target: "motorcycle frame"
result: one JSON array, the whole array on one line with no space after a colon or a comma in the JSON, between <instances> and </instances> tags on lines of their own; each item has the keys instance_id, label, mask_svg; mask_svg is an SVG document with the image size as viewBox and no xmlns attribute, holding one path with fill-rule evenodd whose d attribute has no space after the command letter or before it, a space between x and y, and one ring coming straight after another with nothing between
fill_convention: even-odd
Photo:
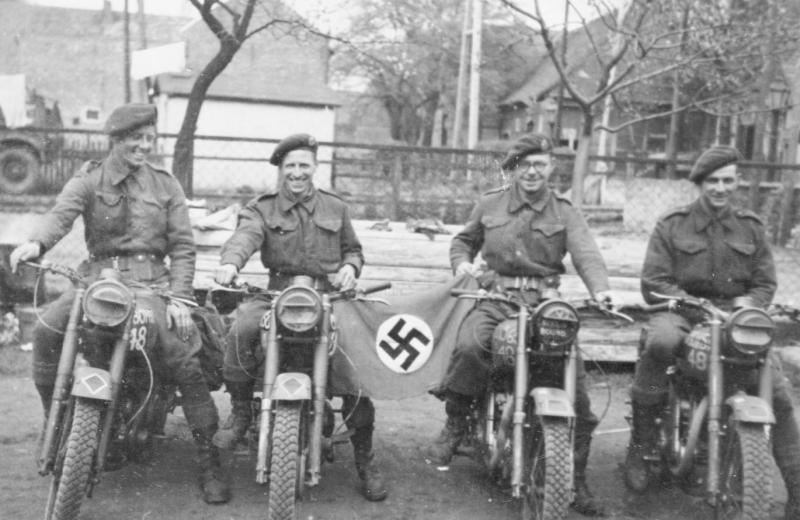
<instances>
[{"instance_id":1,"label":"motorcycle frame","mask_svg":"<svg viewBox=\"0 0 800 520\"><path fill-rule=\"evenodd\" d=\"M322 311L318 337L314 347L314 354L312 380L313 398L313 412L311 419L306 485L314 486L319 485L321 470L322 436L328 374L332 305L329 295L321 292ZM272 416L275 399L273 397L280 364L280 346L276 313L273 308L270 313L268 330L261 330L261 342L265 357L256 467L256 483L265 484L269 481L269 455L271 451L271 428Z\"/></svg>"}]
</instances>

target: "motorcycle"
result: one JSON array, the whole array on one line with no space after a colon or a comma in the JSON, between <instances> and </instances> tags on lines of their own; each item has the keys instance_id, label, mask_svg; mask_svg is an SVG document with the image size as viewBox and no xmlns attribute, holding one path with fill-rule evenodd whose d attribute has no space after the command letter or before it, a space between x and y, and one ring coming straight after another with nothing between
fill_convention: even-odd
<instances>
[{"instance_id":1,"label":"motorcycle","mask_svg":"<svg viewBox=\"0 0 800 520\"><path fill-rule=\"evenodd\" d=\"M669 382L668 398L657 424L659 432L657 453L646 456L650 474L688 486L689 491L700 489L715 512L715 518L769 519L773 484L770 442L770 427L776 421L772 409L772 373L770 349L774 335L774 321L767 311L734 302L734 311L724 311L704 299L653 294L665 302L639 307L646 312L686 310L699 313L702 319L690 332L678 350L675 364L668 368Z\"/></svg>"},{"instance_id":2,"label":"motorcycle","mask_svg":"<svg viewBox=\"0 0 800 520\"><path fill-rule=\"evenodd\" d=\"M489 384L486 393L471 405L471 412L467 418L467 433L456 453L475 457L500 483L510 485L512 497L521 499L521 517L525 520L537 519L554 520L566 518L573 493L573 447L578 358L576 341L580 324L578 308L591 308L604 314L632 321L629 317L591 300L572 302L562 299L556 288L546 287L538 291L496 290L491 291L454 289L450 294L457 297L499 302L509 305L517 311L510 318L498 324L493 335Z\"/></svg>"},{"instance_id":3,"label":"motorcycle","mask_svg":"<svg viewBox=\"0 0 800 520\"><path fill-rule=\"evenodd\" d=\"M137 296L143 292L158 291L132 282L122 283L119 271L104 268L97 279L91 283L72 269L54 264L22 262L40 271L40 276L46 271L66 277L72 281L75 292L59 360L52 399L42 434L37 459L38 472L43 476L52 475L44 520L72 520L77 518L84 496L91 497L103 471L126 461L146 462L153 457L155 439L163 434L167 415L179 404L175 384L162 380L148 356L157 341L157 329L150 309L137 306Z\"/></svg>"},{"instance_id":4,"label":"motorcycle","mask_svg":"<svg viewBox=\"0 0 800 520\"><path fill-rule=\"evenodd\" d=\"M302 497L305 488L319 485L322 460L333 461L333 445L347 440L348 434L334 435L334 410L326 393L329 361L335 347L335 321L332 304L337 301L356 298L392 287L389 282L367 288L328 292L315 290L312 277L294 275L288 287L281 291L268 290L245 284L233 289L221 288L217 290L243 291L246 295L268 297L272 304L261 320L261 346L264 352L263 382L260 394L255 392L253 406L255 420L249 432L250 440L257 439L256 483L268 485L267 519L295 519L297 501Z\"/></svg>"}]
</instances>

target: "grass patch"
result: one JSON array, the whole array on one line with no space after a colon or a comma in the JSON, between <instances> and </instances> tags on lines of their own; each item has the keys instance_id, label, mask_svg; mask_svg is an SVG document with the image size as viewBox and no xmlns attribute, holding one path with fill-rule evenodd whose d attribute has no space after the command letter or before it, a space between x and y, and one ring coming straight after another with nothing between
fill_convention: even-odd
<instances>
[{"instance_id":1,"label":"grass patch","mask_svg":"<svg viewBox=\"0 0 800 520\"><path fill-rule=\"evenodd\" d=\"M31 374L32 358L32 352L28 352L20 350L19 345L13 344L0 349L0 375L11 376L20 376Z\"/></svg>"}]
</instances>

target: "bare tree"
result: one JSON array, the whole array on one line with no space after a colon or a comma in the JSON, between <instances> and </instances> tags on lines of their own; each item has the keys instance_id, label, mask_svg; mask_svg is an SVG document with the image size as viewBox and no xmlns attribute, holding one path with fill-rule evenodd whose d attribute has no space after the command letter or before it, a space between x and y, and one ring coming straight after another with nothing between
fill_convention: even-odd
<instances>
[{"instance_id":1,"label":"bare tree","mask_svg":"<svg viewBox=\"0 0 800 520\"><path fill-rule=\"evenodd\" d=\"M192 194L194 143L197 125L201 109L209 89L216 78L223 72L246 41L255 35L278 25L283 25L290 31L294 29L310 30L307 24L293 12L267 0L189 0L199 13L203 21L219 41L219 49L198 75L190 91L185 115L176 142L174 152L174 173L188 194Z\"/></svg>"},{"instance_id":2,"label":"bare tree","mask_svg":"<svg viewBox=\"0 0 800 520\"><path fill-rule=\"evenodd\" d=\"M573 171L572 198L577 204L583 200L583 177L588 170L590 148L596 131L617 132L638 122L683 113L692 108L713 113L749 110L759 85L765 81L762 75L778 48L765 49L763 43L768 40L769 31L777 31L777 27L760 22L770 11L763 11L764 6L745 2L693 2L689 0L629 0L624 16L615 16L618 11L605 0L597 0L593 4L601 23L590 25L586 18L581 18L581 26L588 44L583 56L592 62L593 75L590 88L575 79L576 63L570 63L557 46L552 33L542 17L539 0L534 0L533 10L525 9L513 0L501 0L512 10L535 24L561 82L582 112L582 129ZM630 111L632 118L612 125L595 124L602 102L612 101L621 107L627 95L628 107L642 106L644 97L630 94L639 88L640 92L665 86L673 93L667 109L653 111L651 105L646 113ZM788 0L761 0L758 4L784 3Z\"/></svg>"}]
</instances>

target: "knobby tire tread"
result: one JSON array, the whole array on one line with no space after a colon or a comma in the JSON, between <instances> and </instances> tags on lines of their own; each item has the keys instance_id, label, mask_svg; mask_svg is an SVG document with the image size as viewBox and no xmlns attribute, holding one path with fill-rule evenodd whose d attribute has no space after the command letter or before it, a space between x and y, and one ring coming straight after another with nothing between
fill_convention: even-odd
<instances>
[{"instance_id":1,"label":"knobby tire tread","mask_svg":"<svg viewBox=\"0 0 800 520\"><path fill-rule=\"evenodd\" d=\"M270 476L268 496L268 520L295 520L296 514L299 444L300 420L300 402L293 403L278 403L275 410L275 416L272 437L272 453L270 463Z\"/></svg>"},{"instance_id":2,"label":"knobby tire tread","mask_svg":"<svg viewBox=\"0 0 800 520\"><path fill-rule=\"evenodd\" d=\"M100 404L89 400L77 399L70 431L67 441L66 453L60 480L53 508L52 520L73 520L77 519L83 499L85 495L99 441L98 437L100 416Z\"/></svg>"}]
</instances>

